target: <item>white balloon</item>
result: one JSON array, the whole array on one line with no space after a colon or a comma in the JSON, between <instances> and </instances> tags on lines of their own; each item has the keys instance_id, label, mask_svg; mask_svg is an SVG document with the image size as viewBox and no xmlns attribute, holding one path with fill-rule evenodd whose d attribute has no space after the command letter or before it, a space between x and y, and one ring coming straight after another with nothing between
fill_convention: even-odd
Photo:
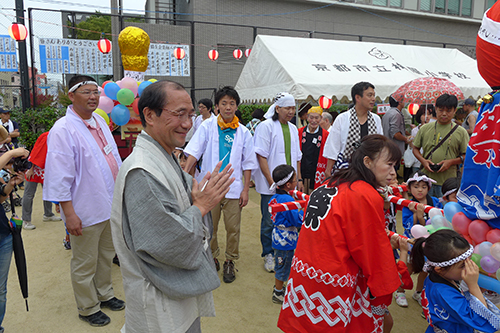
<instances>
[{"instance_id":1,"label":"white balloon","mask_svg":"<svg viewBox=\"0 0 500 333\"><path fill-rule=\"evenodd\" d=\"M444 216L443 212L440 209L436 208L432 208L429 212L429 218L431 219L435 216L441 215L439 216Z\"/></svg>"}]
</instances>

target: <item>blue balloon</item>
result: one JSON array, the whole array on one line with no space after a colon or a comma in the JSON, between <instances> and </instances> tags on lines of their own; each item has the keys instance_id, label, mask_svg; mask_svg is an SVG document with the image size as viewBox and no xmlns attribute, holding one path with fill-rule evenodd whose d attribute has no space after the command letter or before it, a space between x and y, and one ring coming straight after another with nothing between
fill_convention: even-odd
<instances>
[{"instance_id":1,"label":"blue balloon","mask_svg":"<svg viewBox=\"0 0 500 333\"><path fill-rule=\"evenodd\" d=\"M500 294L500 281L494 278L486 276L482 274L479 274L478 283L479 287L492 291L493 291Z\"/></svg>"},{"instance_id":2,"label":"blue balloon","mask_svg":"<svg viewBox=\"0 0 500 333\"><path fill-rule=\"evenodd\" d=\"M112 82L105 85L104 90L105 95L113 100L116 100L118 91L121 89L117 83L113 82Z\"/></svg>"},{"instance_id":3,"label":"blue balloon","mask_svg":"<svg viewBox=\"0 0 500 333\"><path fill-rule=\"evenodd\" d=\"M154 82L147 81L145 81L141 83L138 88L138 96L141 96L144 89L148 86L152 84Z\"/></svg>"},{"instance_id":4,"label":"blue balloon","mask_svg":"<svg viewBox=\"0 0 500 333\"><path fill-rule=\"evenodd\" d=\"M110 115L112 120L116 125L121 126L122 126L128 123L130 119L130 112L126 106L119 104L114 107Z\"/></svg>"},{"instance_id":5,"label":"blue balloon","mask_svg":"<svg viewBox=\"0 0 500 333\"><path fill-rule=\"evenodd\" d=\"M461 212L463 212L463 209L461 205L455 202L451 202L450 200L444 207L444 214L446 219L450 222L452 222L452 219L455 214Z\"/></svg>"}]
</instances>

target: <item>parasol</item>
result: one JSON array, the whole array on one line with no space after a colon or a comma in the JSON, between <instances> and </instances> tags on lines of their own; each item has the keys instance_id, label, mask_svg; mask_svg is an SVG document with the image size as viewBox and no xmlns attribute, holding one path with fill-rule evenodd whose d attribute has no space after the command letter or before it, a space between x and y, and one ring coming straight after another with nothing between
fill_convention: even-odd
<instances>
[{"instance_id":1,"label":"parasol","mask_svg":"<svg viewBox=\"0 0 500 333\"><path fill-rule=\"evenodd\" d=\"M405 83L392 94L391 96L398 101L401 101L405 103L430 104L434 104L438 97L445 93L456 96L458 100L463 100L464 96L460 88L448 79L431 77L425 77L423 78L418 78Z\"/></svg>"}]
</instances>

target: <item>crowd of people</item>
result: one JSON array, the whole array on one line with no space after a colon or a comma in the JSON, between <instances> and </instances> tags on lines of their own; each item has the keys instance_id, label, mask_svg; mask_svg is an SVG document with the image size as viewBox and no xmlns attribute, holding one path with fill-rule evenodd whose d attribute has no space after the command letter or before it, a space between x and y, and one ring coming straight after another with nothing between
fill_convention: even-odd
<instances>
[{"instance_id":1,"label":"crowd of people","mask_svg":"<svg viewBox=\"0 0 500 333\"><path fill-rule=\"evenodd\" d=\"M414 289L410 273L419 273L412 298L421 304L432 329L469 328L487 331L500 328L500 320L477 286L477 269L468 257L470 253L467 241L451 231L437 232L428 238L425 248L419 239L412 251L408 241L411 228L428 220L423 205L442 207L442 201L456 201L461 169L470 135L478 116L469 98L462 103L468 115L461 123L454 118L459 105L456 96L443 94L431 105L422 105L415 117L416 124L405 124L402 101L389 97L390 110L381 117L373 111L377 88L368 82L358 82L351 89L353 105L335 118L320 107L308 105L294 123L305 122L300 129L292 122L297 114L296 99L287 92L279 93L268 110L256 109L246 127L238 116L239 94L233 87L222 87L215 94L214 103L209 99L199 100L197 117L191 98L182 85L172 81L158 81L143 90L138 106L143 131L138 136L132 153L122 162L112 135L103 118L94 113L99 101L98 85L92 77L77 74L68 83L68 96L72 103L50 131L40 137L30 156L33 166L27 172L23 208L24 229L32 230L31 205L38 183L43 183L44 220L59 220L52 210L52 203L57 203L71 243L71 279L79 318L93 326L106 326L111 320L101 309L125 310L124 332L201 332L200 317L216 315L212 291L221 285L217 271L222 268L222 281L227 284L237 279L240 239L241 211L248 204L250 187L254 186L260 197L261 223L260 236L264 269L275 274L275 282L270 301L283 305L277 326L285 332L390 332L393 324L388 308L393 298L399 306L408 307L405 291ZM414 203L404 208L385 201L383 192L404 181L409 191L398 195L412 198ZM110 270L115 252L119 259L127 304L114 296ZM294 201L289 192L295 189L309 197L307 209L275 212L269 206ZM7 258L10 241L5 213L0 211L0 254ZM0 325L5 311L6 277L10 260L0 267ZM2 167L14 156L28 157L24 147L6 151L0 158ZM17 174L0 189L1 200L25 177ZM218 239L219 223L223 218L226 234L223 265ZM411 174L403 173L402 158L410 149L415 161L409 168ZM460 314L444 320L436 310L438 306ZM3 124L15 139L20 132L10 120ZM396 230L396 213L402 209L403 230ZM462 278L470 291L464 293L455 282Z\"/></svg>"}]
</instances>

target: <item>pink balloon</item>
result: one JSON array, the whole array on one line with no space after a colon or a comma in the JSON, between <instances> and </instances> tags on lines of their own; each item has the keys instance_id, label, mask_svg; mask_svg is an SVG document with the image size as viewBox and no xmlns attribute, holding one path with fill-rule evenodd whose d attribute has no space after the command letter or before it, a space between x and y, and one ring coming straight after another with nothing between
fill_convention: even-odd
<instances>
[{"instance_id":1,"label":"pink balloon","mask_svg":"<svg viewBox=\"0 0 500 333\"><path fill-rule=\"evenodd\" d=\"M114 102L110 98L105 96L101 96L99 100L99 103L98 108L103 110L104 111L108 114L111 113L112 110L114 106Z\"/></svg>"},{"instance_id":2,"label":"pink balloon","mask_svg":"<svg viewBox=\"0 0 500 333\"><path fill-rule=\"evenodd\" d=\"M471 220L467 218L463 212L459 212L454 215L452 219L452 223L453 229L457 232L462 235L468 235L469 233L468 229L471 222Z\"/></svg>"},{"instance_id":3,"label":"pink balloon","mask_svg":"<svg viewBox=\"0 0 500 333\"><path fill-rule=\"evenodd\" d=\"M137 96L138 92L138 86L136 80L133 80L135 79L128 77L126 77L121 80L121 88L123 88L130 89L134 94L134 96Z\"/></svg>"},{"instance_id":4,"label":"pink balloon","mask_svg":"<svg viewBox=\"0 0 500 333\"><path fill-rule=\"evenodd\" d=\"M499 261L500 261L500 243L494 243L491 247L490 249L490 253L492 257Z\"/></svg>"},{"instance_id":5,"label":"pink balloon","mask_svg":"<svg viewBox=\"0 0 500 333\"><path fill-rule=\"evenodd\" d=\"M429 232L424 226L417 224L411 228L411 234L412 234L414 238L428 237L429 236Z\"/></svg>"},{"instance_id":6,"label":"pink balloon","mask_svg":"<svg viewBox=\"0 0 500 333\"><path fill-rule=\"evenodd\" d=\"M481 267L482 269L488 273L495 273L500 267L500 263L491 256L489 255L482 257L480 261Z\"/></svg>"},{"instance_id":7,"label":"pink balloon","mask_svg":"<svg viewBox=\"0 0 500 333\"><path fill-rule=\"evenodd\" d=\"M116 81L116 82L120 88L124 88L122 86L122 81L120 80L118 81Z\"/></svg>"},{"instance_id":8,"label":"pink balloon","mask_svg":"<svg viewBox=\"0 0 500 333\"><path fill-rule=\"evenodd\" d=\"M487 241L492 242L490 243L495 243L500 242L500 230L498 229L493 229L489 231L486 236Z\"/></svg>"},{"instance_id":9,"label":"pink balloon","mask_svg":"<svg viewBox=\"0 0 500 333\"><path fill-rule=\"evenodd\" d=\"M488 224L481 220L475 220L470 223L468 230L470 236L476 243L480 243L486 240L486 235L491 228L490 228Z\"/></svg>"}]
</instances>

